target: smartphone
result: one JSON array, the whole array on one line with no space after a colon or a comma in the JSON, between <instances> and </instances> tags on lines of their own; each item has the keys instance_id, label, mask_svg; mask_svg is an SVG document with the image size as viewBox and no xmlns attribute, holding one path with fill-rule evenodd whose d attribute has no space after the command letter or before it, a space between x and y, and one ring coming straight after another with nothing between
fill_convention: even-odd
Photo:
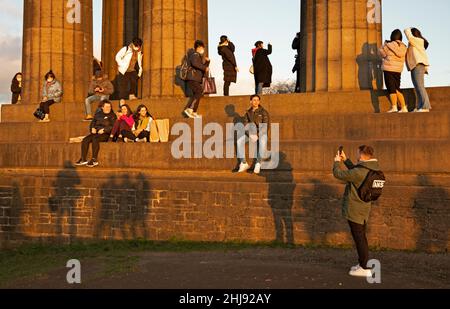
<instances>
[{"instance_id":1,"label":"smartphone","mask_svg":"<svg viewBox=\"0 0 450 309\"><path fill-rule=\"evenodd\" d=\"M342 146L340 146L339 149L339 155L343 155L342 154L344 150L344 147Z\"/></svg>"}]
</instances>

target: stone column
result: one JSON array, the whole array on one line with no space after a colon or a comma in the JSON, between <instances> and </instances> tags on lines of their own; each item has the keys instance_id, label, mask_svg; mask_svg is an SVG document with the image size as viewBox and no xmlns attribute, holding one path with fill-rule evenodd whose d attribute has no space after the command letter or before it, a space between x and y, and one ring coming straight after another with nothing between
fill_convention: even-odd
<instances>
[{"instance_id":1,"label":"stone column","mask_svg":"<svg viewBox=\"0 0 450 309\"><path fill-rule=\"evenodd\" d=\"M193 47L194 41L198 39L208 42L208 11L207 0L175 0L171 1L157 0L148 1L141 0L141 11L143 15L141 25L142 38L144 42L143 53L144 51L144 71L142 81L142 97L155 97L183 95L183 91L175 84L175 68L180 65L187 49Z\"/></svg>"},{"instance_id":2,"label":"stone column","mask_svg":"<svg viewBox=\"0 0 450 309\"><path fill-rule=\"evenodd\" d=\"M102 59L105 72L111 80L114 79L117 74L117 66L115 60L115 56L120 49L131 42L133 38L139 36L139 10L140 0L103 0L103 4L102 49Z\"/></svg>"},{"instance_id":3,"label":"stone column","mask_svg":"<svg viewBox=\"0 0 450 309\"><path fill-rule=\"evenodd\" d=\"M92 23L92 0L24 0L23 54L23 72L24 76L23 99L25 103L36 104L41 98L42 87L44 80L44 76L51 68L64 87L64 102L78 102L83 100L86 95L88 86L92 73L93 36Z\"/></svg>"},{"instance_id":4,"label":"stone column","mask_svg":"<svg viewBox=\"0 0 450 309\"><path fill-rule=\"evenodd\" d=\"M302 89L309 91L334 91L363 89L382 89L382 77L380 68L381 62L376 52L382 43L381 12L381 0L302 0L302 30L304 34L303 45L304 49L302 63L305 63L304 76L302 83Z\"/></svg>"}]
</instances>

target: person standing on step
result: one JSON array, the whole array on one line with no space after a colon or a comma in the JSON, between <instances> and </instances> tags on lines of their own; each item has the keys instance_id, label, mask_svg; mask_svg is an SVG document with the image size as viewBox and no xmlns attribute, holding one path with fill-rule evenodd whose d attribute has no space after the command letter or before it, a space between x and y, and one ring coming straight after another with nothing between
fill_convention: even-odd
<instances>
[{"instance_id":1,"label":"person standing on step","mask_svg":"<svg viewBox=\"0 0 450 309\"><path fill-rule=\"evenodd\" d=\"M23 77L22 73L17 73L12 80L11 86L11 90L12 94L11 104L17 104L20 100L21 102L22 83L22 79Z\"/></svg>"},{"instance_id":2,"label":"person standing on step","mask_svg":"<svg viewBox=\"0 0 450 309\"><path fill-rule=\"evenodd\" d=\"M296 73L296 85L295 90L296 94L301 92L301 51L302 53L301 46L301 36L302 36L301 32L298 32L292 43L292 49L297 51L297 53L295 57L295 64L292 71L294 73Z\"/></svg>"},{"instance_id":3,"label":"person standing on step","mask_svg":"<svg viewBox=\"0 0 450 309\"><path fill-rule=\"evenodd\" d=\"M250 169L250 166L245 158L245 146L247 142L256 143L255 152L256 152L253 156L255 163L253 170L255 174L260 174L261 170L261 163L263 158L262 154L267 150L268 136L268 131L270 124L270 118L269 114L261 105L261 99L259 95L252 95L250 99L251 103L251 107L246 113L243 119L243 123L246 127L249 123L255 125L257 131L252 133L252 130L241 136L238 136L237 145L237 152L238 160L240 161L238 173L243 173Z\"/></svg>"},{"instance_id":4,"label":"person standing on step","mask_svg":"<svg viewBox=\"0 0 450 309\"><path fill-rule=\"evenodd\" d=\"M218 52L220 56L222 56L223 61L224 79L224 96L230 96L230 87L231 83L237 83L237 74L239 71L236 60L235 55L235 45L229 41L228 37L224 35L220 38L220 42L218 48Z\"/></svg>"},{"instance_id":5,"label":"person standing on step","mask_svg":"<svg viewBox=\"0 0 450 309\"><path fill-rule=\"evenodd\" d=\"M118 85L119 99L137 100L137 82L139 78L141 78L143 71L142 62L143 56L142 49L143 41L139 38L135 38L130 45L122 48L117 54L115 58L118 66L119 75L118 76Z\"/></svg>"},{"instance_id":6,"label":"person standing on step","mask_svg":"<svg viewBox=\"0 0 450 309\"><path fill-rule=\"evenodd\" d=\"M45 79L42 92L42 100L40 104L40 107L43 111L45 115L44 119L38 122L49 122L50 108L53 104L61 102L61 100L63 93L62 87L59 81L57 80L55 75L51 69L45 76Z\"/></svg>"},{"instance_id":7,"label":"person standing on step","mask_svg":"<svg viewBox=\"0 0 450 309\"><path fill-rule=\"evenodd\" d=\"M98 166L99 164L97 160L100 149L100 143L104 142L108 142L112 129L117 118L116 114L112 111L112 105L110 101L102 101L102 110L95 114L94 118L90 125L90 135L84 138L81 145L81 159L74 164L77 166L87 166L92 168ZM89 161L87 161L87 157L89 149L90 144L92 144L92 159Z\"/></svg>"},{"instance_id":8,"label":"person standing on step","mask_svg":"<svg viewBox=\"0 0 450 309\"><path fill-rule=\"evenodd\" d=\"M255 81L255 93L259 95L263 94L263 88L270 87L272 82L272 78L273 68L268 56L272 54L272 46L269 42L268 49L264 49L264 44L261 40L255 43L255 47L252 51L253 59L253 70Z\"/></svg>"},{"instance_id":9,"label":"person standing on step","mask_svg":"<svg viewBox=\"0 0 450 309\"><path fill-rule=\"evenodd\" d=\"M431 108L430 100L425 85L425 74L428 74L429 67L430 65L427 50L429 46L429 42L423 37L421 32L416 28L409 28L404 31L409 41L409 45L407 53L407 65L408 69L411 73L412 79L418 100L418 105L414 112L430 112Z\"/></svg>"},{"instance_id":10,"label":"person standing on step","mask_svg":"<svg viewBox=\"0 0 450 309\"><path fill-rule=\"evenodd\" d=\"M407 46L402 41L403 37L402 33L398 28L391 33L390 41L386 41L383 46L378 50L383 60L382 68L384 75L386 85L392 106L388 113L394 113L398 112L403 113L408 113L408 110L405 99L400 88L401 82L401 75L404 68L407 50ZM401 106L400 112L398 108L398 102Z\"/></svg>"},{"instance_id":11,"label":"person standing on step","mask_svg":"<svg viewBox=\"0 0 450 309\"><path fill-rule=\"evenodd\" d=\"M187 81L188 87L192 90L193 96L189 98L186 105L184 109L184 113L187 117L192 118L200 118L201 116L197 114L200 102L200 101L203 96L203 79L209 70L210 60L205 54L206 50L205 45L203 41L197 40L194 45L194 49L189 49L187 53L188 62L190 67L188 71L187 77Z\"/></svg>"},{"instance_id":12,"label":"person standing on step","mask_svg":"<svg viewBox=\"0 0 450 309\"><path fill-rule=\"evenodd\" d=\"M348 221L357 250L359 258L359 264L351 268L349 275L357 277L368 277L372 276L372 271L368 268L369 254L369 248L366 233L367 224L369 220L372 204L371 202L363 202L359 196L358 190L362 185L367 177L370 170L375 171L380 171L378 160L374 158L374 150L371 146L359 146L358 153L359 156L357 165L355 165L347 157L344 151L340 150L335 158L335 162L333 168L334 177L339 180L347 183L343 200L342 213L344 218ZM341 169L341 163L345 164L347 170Z\"/></svg>"},{"instance_id":13,"label":"person standing on step","mask_svg":"<svg viewBox=\"0 0 450 309\"><path fill-rule=\"evenodd\" d=\"M100 70L96 72L94 77L90 83L88 92L89 96L86 98L85 103L86 116L85 120L89 121L93 119L92 108L92 102L99 102L109 100L110 95L115 91L113 85L106 75L103 75L103 72Z\"/></svg>"},{"instance_id":14,"label":"person standing on step","mask_svg":"<svg viewBox=\"0 0 450 309\"><path fill-rule=\"evenodd\" d=\"M154 120L148 111L148 108L144 105L140 105L137 109L133 117L135 122L132 128L131 132L126 130L122 131L122 134L126 143L131 142L150 142L150 138L151 124Z\"/></svg>"}]
</instances>

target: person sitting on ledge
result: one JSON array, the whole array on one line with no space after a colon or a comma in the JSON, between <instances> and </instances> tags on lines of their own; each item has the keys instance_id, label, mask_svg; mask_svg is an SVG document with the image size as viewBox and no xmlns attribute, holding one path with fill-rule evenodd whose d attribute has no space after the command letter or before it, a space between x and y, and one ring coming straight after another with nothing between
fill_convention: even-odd
<instances>
[{"instance_id":1,"label":"person sitting on ledge","mask_svg":"<svg viewBox=\"0 0 450 309\"><path fill-rule=\"evenodd\" d=\"M112 142L117 142L120 138L122 141L123 137L122 132L128 132L132 133L131 129L133 126L135 121L134 120L133 113L129 105L126 104L121 106L121 111L118 116L117 118L118 118L115 122L110 135L110 140L111 138Z\"/></svg>"},{"instance_id":2,"label":"person sitting on ledge","mask_svg":"<svg viewBox=\"0 0 450 309\"><path fill-rule=\"evenodd\" d=\"M23 79L22 73L18 72L14 77L11 84L11 89L12 95L11 104L16 104L21 101L22 83L22 77Z\"/></svg>"},{"instance_id":3,"label":"person sitting on ledge","mask_svg":"<svg viewBox=\"0 0 450 309\"><path fill-rule=\"evenodd\" d=\"M134 120L135 122L132 128L132 131L124 130L121 133L126 143L131 142L150 142L150 136L151 124L154 119L153 118L148 111L148 108L144 105L140 105L137 109L134 115Z\"/></svg>"},{"instance_id":4,"label":"person sitting on ledge","mask_svg":"<svg viewBox=\"0 0 450 309\"><path fill-rule=\"evenodd\" d=\"M59 81L57 81L56 76L51 69L45 76L45 81L43 86L42 95L42 100L40 104L40 107L43 111L46 117L38 122L49 122L50 106L56 103L61 102L61 98L63 93L62 87Z\"/></svg>"},{"instance_id":5,"label":"person sitting on ledge","mask_svg":"<svg viewBox=\"0 0 450 309\"><path fill-rule=\"evenodd\" d=\"M108 79L106 75L103 75L103 71L99 70L100 71L96 71L95 75L89 86L89 95L86 99L85 102L86 116L85 120L89 121L93 119L92 109L91 104L96 101L100 101L109 100L110 95L114 92L114 87L110 80Z\"/></svg>"},{"instance_id":6,"label":"person sitting on ledge","mask_svg":"<svg viewBox=\"0 0 450 309\"><path fill-rule=\"evenodd\" d=\"M94 118L90 125L91 134L84 138L82 142L81 149L81 159L74 164L77 166L87 166L92 168L98 166L99 164L97 160L100 148L100 143L108 141L114 124L117 119L117 115L113 112L111 102L109 101L102 101L102 110L97 113ZM92 144L92 158L88 163L87 156L89 149L89 144Z\"/></svg>"}]
</instances>

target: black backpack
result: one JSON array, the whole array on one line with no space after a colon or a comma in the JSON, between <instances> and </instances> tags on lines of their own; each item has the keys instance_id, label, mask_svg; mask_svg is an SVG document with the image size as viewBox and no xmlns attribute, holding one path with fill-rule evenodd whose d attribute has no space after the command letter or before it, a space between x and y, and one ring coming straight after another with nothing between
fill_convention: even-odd
<instances>
[{"instance_id":1,"label":"black backpack","mask_svg":"<svg viewBox=\"0 0 450 309\"><path fill-rule=\"evenodd\" d=\"M365 179L359 188L357 188L358 195L361 200L367 203L377 201L381 197L383 189L386 183L386 179L384 174L382 171L378 171L372 170L364 166L359 165L355 168L363 168L369 170L369 171Z\"/></svg>"}]
</instances>

